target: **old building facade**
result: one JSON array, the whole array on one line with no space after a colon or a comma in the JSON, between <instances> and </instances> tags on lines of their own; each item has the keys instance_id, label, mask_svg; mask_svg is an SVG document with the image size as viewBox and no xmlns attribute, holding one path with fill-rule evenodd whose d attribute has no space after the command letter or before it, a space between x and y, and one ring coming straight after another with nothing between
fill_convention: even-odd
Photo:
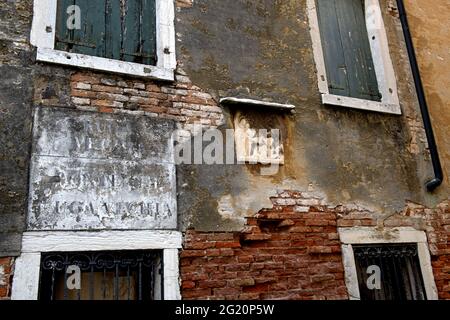
<instances>
[{"instance_id":1,"label":"old building facade","mask_svg":"<svg viewBox=\"0 0 450 320\"><path fill-rule=\"evenodd\" d=\"M370 0L233 0L191 0L95 1L17 0L0 3L0 229L0 299L298 299L450 299L450 173L449 116L448 19L450 6L447 0L416 1ZM420 101L402 22L404 3L443 171L442 184L430 191L426 186L436 175Z\"/></svg>"}]
</instances>

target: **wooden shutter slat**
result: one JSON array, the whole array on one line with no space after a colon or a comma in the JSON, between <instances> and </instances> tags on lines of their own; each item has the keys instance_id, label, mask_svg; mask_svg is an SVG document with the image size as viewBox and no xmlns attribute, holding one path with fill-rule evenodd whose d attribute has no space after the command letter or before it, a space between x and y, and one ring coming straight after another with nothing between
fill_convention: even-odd
<instances>
[{"instance_id":1,"label":"wooden shutter slat","mask_svg":"<svg viewBox=\"0 0 450 320\"><path fill-rule=\"evenodd\" d=\"M142 22L141 26L142 42L142 52L144 56L143 63L150 65L156 65L156 0L143 0L142 11Z\"/></svg>"},{"instance_id":2,"label":"wooden shutter slat","mask_svg":"<svg viewBox=\"0 0 450 320\"><path fill-rule=\"evenodd\" d=\"M340 36L339 33L339 24L337 18L335 0L318 0L317 4L321 36L323 48L330 93L340 95L347 96L350 94L347 76L347 68Z\"/></svg>"},{"instance_id":3,"label":"wooden shutter slat","mask_svg":"<svg viewBox=\"0 0 450 320\"><path fill-rule=\"evenodd\" d=\"M132 1L126 1L125 15L123 20L124 26L123 30L122 51L122 58L124 61L137 62L141 62L142 57L141 29L142 5L142 1L138 0Z\"/></svg>"},{"instance_id":4,"label":"wooden shutter slat","mask_svg":"<svg viewBox=\"0 0 450 320\"><path fill-rule=\"evenodd\" d=\"M365 7L364 0L357 1L358 7L354 9L355 18L358 26L362 26L358 35L360 40L361 48L362 61L364 65L365 71L366 87L368 91L364 94L370 95L370 99L376 100L380 100L381 96L379 92L378 83L376 74L371 50L370 46L369 39L365 17Z\"/></svg>"},{"instance_id":5,"label":"wooden shutter slat","mask_svg":"<svg viewBox=\"0 0 450 320\"><path fill-rule=\"evenodd\" d=\"M361 46L358 27L360 28L356 22L354 9L355 1L353 0L335 0L336 4L336 12L338 19L341 41L344 52L344 55L348 72L348 77L350 92L350 96L354 97L367 99L363 93L367 91L365 80L362 57L360 52ZM356 0L356 2L361 2L361 0Z\"/></svg>"},{"instance_id":6,"label":"wooden shutter slat","mask_svg":"<svg viewBox=\"0 0 450 320\"><path fill-rule=\"evenodd\" d=\"M105 56L111 59L121 60L122 56L121 57L122 40L123 26L122 15L121 0L107 0L106 5L105 21L106 25L105 28L106 36L105 51L106 49Z\"/></svg>"}]
</instances>

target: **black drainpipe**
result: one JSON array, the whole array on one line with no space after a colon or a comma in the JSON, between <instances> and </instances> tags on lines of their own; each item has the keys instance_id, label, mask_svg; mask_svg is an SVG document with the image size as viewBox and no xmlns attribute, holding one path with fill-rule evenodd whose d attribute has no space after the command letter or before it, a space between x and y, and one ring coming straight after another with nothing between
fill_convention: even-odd
<instances>
[{"instance_id":1,"label":"black drainpipe","mask_svg":"<svg viewBox=\"0 0 450 320\"><path fill-rule=\"evenodd\" d=\"M418 97L428 143L432 161L435 176L436 177L426 184L428 191L432 192L442 184L443 180L443 173L438 151L432 126L429 112L419 68L413 43L403 0L397 0L397 2L400 18L402 25L410 62Z\"/></svg>"}]
</instances>

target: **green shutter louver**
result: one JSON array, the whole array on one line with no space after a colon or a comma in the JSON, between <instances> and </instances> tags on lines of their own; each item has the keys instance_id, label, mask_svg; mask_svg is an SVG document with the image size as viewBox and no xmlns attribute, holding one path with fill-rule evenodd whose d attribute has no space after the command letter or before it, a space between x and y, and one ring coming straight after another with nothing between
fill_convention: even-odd
<instances>
[{"instance_id":1,"label":"green shutter louver","mask_svg":"<svg viewBox=\"0 0 450 320\"><path fill-rule=\"evenodd\" d=\"M365 9L364 0L317 0L317 6L322 43L330 93L337 95L377 101L381 101L368 35L365 19Z\"/></svg>"},{"instance_id":2,"label":"green shutter louver","mask_svg":"<svg viewBox=\"0 0 450 320\"><path fill-rule=\"evenodd\" d=\"M71 52L150 65L156 65L156 9L155 0L59 0L58 5L56 40L56 49ZM69 16L66 9L72 5L79 5L81 16L81 29L69 30L66 23Z\"/></svg>"}]
</instances>

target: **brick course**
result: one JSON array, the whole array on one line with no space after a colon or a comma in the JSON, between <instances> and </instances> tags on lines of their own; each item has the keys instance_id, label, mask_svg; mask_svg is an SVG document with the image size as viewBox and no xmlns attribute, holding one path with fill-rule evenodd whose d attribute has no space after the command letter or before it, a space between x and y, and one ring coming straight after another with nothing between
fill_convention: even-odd
<instances>
[{"instance_id":1,"label":"brick course","mask_svg":"<svg viewBox=\"0 0 450 320\"><path fill-rule=\"evenodd\" d=\"M180 73L176 74L176 83L167 83L151 80L136 79L112 75L83 71L79 71L72 74L70 81L70 93L72 105L77 109L102 112L124 112L140 114L174 120L182 124L200 123L207 127L216 127L221 125L224 121L222 110L212 96L192 84L188 78Z\"/></svg>"},{"instance_id":2,"label":"brick course","mask_svg":"<svg viewBox=\"0 0 450 320\"><path fill-rule=\"evenodd\" d=\"M9 299L11 294L11 288L13 269L14 259L9 257L5 257L7 258L0 258L0 300L2 300Z\"/></svg>"}]
</instances>

